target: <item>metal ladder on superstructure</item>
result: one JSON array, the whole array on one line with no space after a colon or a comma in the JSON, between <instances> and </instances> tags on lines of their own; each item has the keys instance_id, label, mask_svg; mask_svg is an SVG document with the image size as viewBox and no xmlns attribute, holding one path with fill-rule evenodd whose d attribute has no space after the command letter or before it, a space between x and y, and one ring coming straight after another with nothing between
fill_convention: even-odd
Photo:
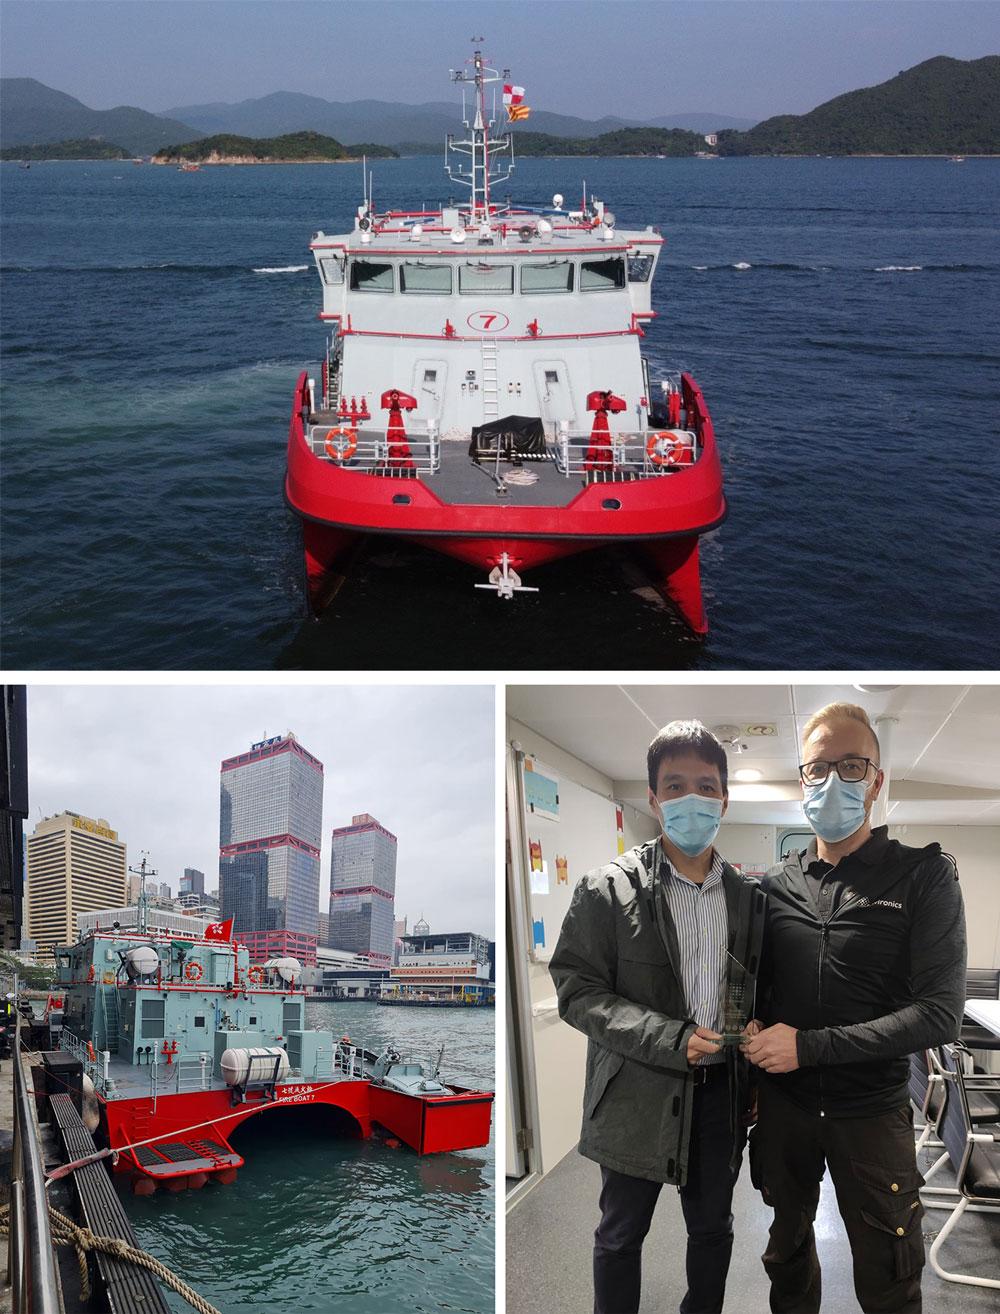
<instances>
[{"instance_id":1,"label":"metal ladder on superstructure","mask_svg":"<svg viewBox=\"0 0 1000 1314\"><path fill-rule=\"evenodd\" d=\"M103 1043L100 1047L116 1055L120 1032L120 1013L117 987L102 984L98 988L98 998L101 1008L101 1019L103 1023Z\"/></svg>"},{"instance_id":2,"label":"metal ladder on superstructure","mask_svg":"<svg viewBox=\"0 0 1000 1314\"><path fill-rule=\"evenodd\" d=\"M499 418L498 348L495 339L483 337L481 343L483 419L484 424Z\"/></svg>"}]
</instances>

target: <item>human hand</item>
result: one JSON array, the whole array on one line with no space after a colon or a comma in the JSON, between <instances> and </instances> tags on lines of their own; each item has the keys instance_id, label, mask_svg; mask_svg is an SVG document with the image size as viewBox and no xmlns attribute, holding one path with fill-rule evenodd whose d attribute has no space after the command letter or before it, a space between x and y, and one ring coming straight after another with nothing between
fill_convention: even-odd
<instances>
[{"instance_id":1,"label":"human hand","mask_svg":"<svg viewBox=\"0 0 1000 1314\"><path fill-rule=\"evenodd\" d=\"M767 1072L776 1073L792 1072L799 1068L796 1039L798 1029L779 1023L758 1031L741 1049L750 1061Z\"/></svg>"},{"instance_id":2,"label":"human hand","mask_svg":"<svg viewBox=\"0 0 1000 1314\"><path fill-rule=\"evenodd\" d=\"M698 1027L689 1038L687 1046L687 1060L690 1065L696 1065L702 1058L719 1053L719 1043L722 1038L720 1034L707 1028Z\"/></svg>"},{"instance_id":3,"label":"human hand","mask_svg":"<svg viewBox=\"0 0 1000 1314\"><path fill-rule=\"evenodd\" d=\"M741 1050L745 1055L747 1046L750 1040L764 1029L762 1023L756 1019L752 1019L747 1024L742 1033L742 1037L740 1045Z\"/></svg>"}]
</instances>

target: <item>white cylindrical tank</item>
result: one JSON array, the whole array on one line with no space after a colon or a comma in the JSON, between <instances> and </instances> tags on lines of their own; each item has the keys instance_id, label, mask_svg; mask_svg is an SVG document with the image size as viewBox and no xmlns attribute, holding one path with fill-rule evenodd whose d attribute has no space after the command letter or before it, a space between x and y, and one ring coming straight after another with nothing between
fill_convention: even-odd
<instances>
[{"instance_id":1,"label":"white cylindrical tank","mask_svg":"<svg viewBox=\"0 0 1000 1314\"><path fill-rule=\"evenodd\" d=\"M285 983L292 985L299 980L302 974L302 966L299 960L293 957L281 957L267 960L264 964L265 970L274 970Z\"/></svg>"},{"instance_id":2,"label":"white cylindrical tank","mask_svg":"<svg viewBox=\"0 0 1000 1314\"><path fill-rule=\"evenodd\" d=\"M138 976L150 975L156 972L159 962L159 956L151 946L138 946L128 949L125 954L126 970L130 978L134 979Z\"/></svg>"},{"instance_id":3,"label":"white cylindrical tank","mask_svg":"<svg viewBox=\"0 0 1000 1314\"><path fill-rule=\"evenodd\" d=\"M273 1059L280 1058L277 1077L279 1081L285 1078L289 1070L288 1054L281 1047L256 1047L252 1048L228 1049L223 1052L220 1063L222 1077L228 1086L245 1085L250 1069L250 1059L256 1057L268 1060L253 1063L253 1080L270 1080L274 1068Z\"/></svg>"}]
</instances>

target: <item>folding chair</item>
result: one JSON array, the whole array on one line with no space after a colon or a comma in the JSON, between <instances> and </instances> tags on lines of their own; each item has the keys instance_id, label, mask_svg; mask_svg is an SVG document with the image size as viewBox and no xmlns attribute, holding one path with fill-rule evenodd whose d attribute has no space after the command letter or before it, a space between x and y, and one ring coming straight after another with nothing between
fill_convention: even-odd
<instances>
[{"instance_id":1,"label":"folding chair","mask_svg":"<svg viewBox=\"0 0 1000 1314\"><path fill-rule=\"evenodd\" d=\"M931 1053L931 1062L941 1075L944 1101L936 1126L946 1151L932 1168L928 1177L946 1160L950 1160L956 1176L956 1186L952 1188L931 1187L920 1197L927 1208L950 1208L951 1213L933 1243L928 1256L933 1271L945 1281L1000 1290L1000 1280L947 1272L937 1259L942 1247L967 1210L1000 1214L1000 1144L993 1134L1000 1136L1000 1127L990 1130L971 1121L969 1095L1000 1093L1000 1076L977 1075L967 1076L963 1071L963 1058L959 1046L944 1046ZM929 1196L945 1197L933 1201Z\"/></svg>"}]
</instances>

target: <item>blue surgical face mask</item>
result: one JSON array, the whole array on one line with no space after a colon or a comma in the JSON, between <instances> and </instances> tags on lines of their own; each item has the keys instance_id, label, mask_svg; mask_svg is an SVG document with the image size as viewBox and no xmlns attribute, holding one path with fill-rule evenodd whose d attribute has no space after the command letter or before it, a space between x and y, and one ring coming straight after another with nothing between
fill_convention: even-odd
<instances>
[{"instance_id":1,"label":"blue surgical face mask","mask_svg":"<svg viewBox=\"0 0 1000 1314\"><path fill-rule=\"evenodd\" d=\"M723 804L721 799L695 794L690 794L683 797L667 800L659 804L664 832L669 840L691 858L704 852L713 842L720 828Z\"/></svg>"},{"instance_id":2,"label":"blue surgical face mask","mask_svg":"<svg viewBox=\"0 0 1000 1314\"><path fill-rule=\"evenodd\" d=\"M866 816L865 802L868 785L865 781L843 782L835 770L831 770L827 780L821 784L805 786L803 806L804 813L811 827L820 838L832 843L842 840L853 834L864 824Z\"/></svg>"}]
</instances>

